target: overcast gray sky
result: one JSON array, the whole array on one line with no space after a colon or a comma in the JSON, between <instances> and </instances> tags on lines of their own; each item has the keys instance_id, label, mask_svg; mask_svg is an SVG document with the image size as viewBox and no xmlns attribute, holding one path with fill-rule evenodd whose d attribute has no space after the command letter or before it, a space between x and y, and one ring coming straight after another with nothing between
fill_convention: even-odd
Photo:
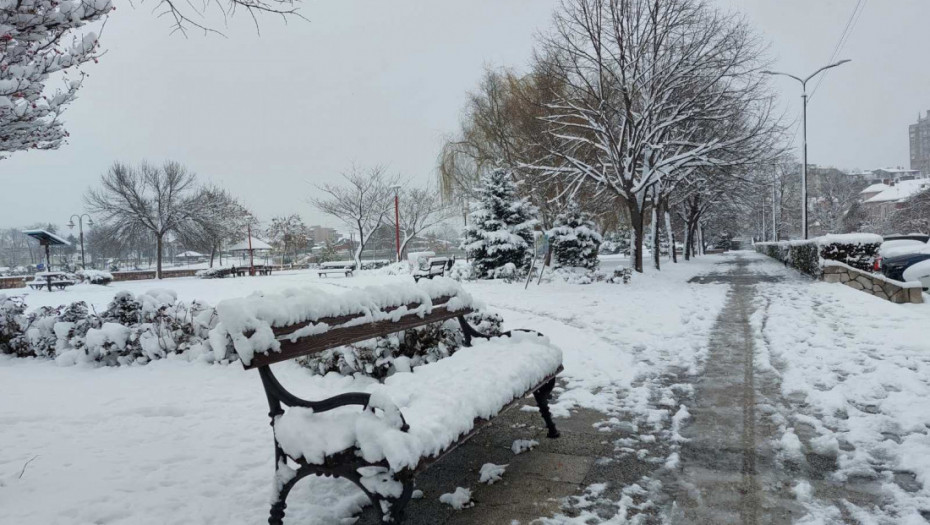
<instances>
[{"instance_id":1,"label":"overcast gray sky","mask_svg":"<svg viewBox=\"0 0 930 525\"><path fill-rule=\"evenodd\" d=\"M332 180L350 164L382 164L423 183L434 177L437 152L443 135L456 129L467 91L475 86L485 64L523 66L531 55L535 32L546 27L556 0L315 0L302 2L302 12L311 21L262 19L260 37L245 16L231 22L226 38L191 33L190 38L169 35L170 23L151 14L151 3L135 8L120 2L101 39L107 53L89 72L83 90L66 114L71 143L56 152L20 152L0 162L0 225L11 226L43 221L62 223L82 208L82 194L113 161L178 160L206 178L229 189L266 220L276 214L298 212L310 223L331 223L305 202L317 183ZM866 0L865 9L839 57L854 61L830 72L809 105L809 157L811 162L853 169L908 164L907 126L930 107L930 75L926 29L930 6L926 0ZM805 76L827 62L858 0L716 0L722 7L742 12L769 42L773 68ZM796 82L777 78L773 85L780 92L789 120L798 116L800 91Z\"/></svg>"}]
</instances>

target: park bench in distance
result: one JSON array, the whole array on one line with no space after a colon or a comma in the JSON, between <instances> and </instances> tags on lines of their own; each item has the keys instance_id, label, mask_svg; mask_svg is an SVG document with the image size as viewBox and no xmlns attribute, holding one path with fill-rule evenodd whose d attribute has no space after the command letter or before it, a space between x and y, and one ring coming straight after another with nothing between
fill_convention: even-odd
<instances>
[{"instance_id":1,"label":"park bench in distance","mask_svg":"<svg viewBox=\"0 0 930 525\"><path fill-rule=\"evenodd\" d=\"M562 352L539 333L515 330L493 338L480 334L464 320L473 310L471 297L450 279L437 279L415 284L391 285L332 294L314 290L299 294L257 297L223 301L217 307L220 323L211 336L223 337L236 348L246 369L257 368L268 400L275 447L275 490L268 523L274 525L283 524L287 496L295 484L308 475L344 477L364 491L385 521L400 522L414 487L414 477L476 434L494 418L533 393L550 438L559 437L547 403L562 366ZM293 358L320 353L328 349L455 318L462 327L465 347L447 358L387 377L383 384L362 383L364 391L352 391L355 379L349 378L329 398L316 401L302 399L289 392L274 375L270 365Z\"/></svg>"},{"instance_id":2,"label":"park bench in distance","mask_svg":"<svg viewBox=\"0 0 930 525\"><path fill-rule=\"evenodd\" d=\"M35 274L33 280L26 283L28 287L39 290L45 287L50 291L54 288L59 290L63 290L67 287L75 284L74 280L70 278L69 274L61 272L40 272Z\"/></svg>"},{"instance_id":3,"label":"park bench in distance","mask_svg":"<svg viewBox=\"0 0 930 525\"><path fill-rule=\"evenodd\" d=\"M347 277L352 276L356 268L354 261L331 261L322 263L321 264L318 270L318 275L321 277L332 273L343 274Z\"/></svg>"},{"instance_id":4,"label":"park bench in distance","mask_svg":"<svg viewBox=\"0 0 930 525\"><path fill-rule=\"evenodd\" d=\"M414 281L418 281L423 278L430 279L439 276L444 276L446 272L451 268L455 258L441 257L430 257L425 266L417 269L413 272Z\"/></svg>"}]
</instances>

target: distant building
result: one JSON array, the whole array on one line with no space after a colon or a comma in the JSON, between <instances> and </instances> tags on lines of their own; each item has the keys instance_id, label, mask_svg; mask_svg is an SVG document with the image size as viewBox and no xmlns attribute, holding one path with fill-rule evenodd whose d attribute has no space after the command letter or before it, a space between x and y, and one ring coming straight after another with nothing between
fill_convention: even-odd
<instances>
[{"instance_id":1,"label":"distant building","mask_svg":"<svg viewBox=\"0 0 930 525\"><path fill-rule=\"evenodd\" d=\"M901 181L911 180L920 178L921 174L920 170L910 169L905 169L901 166L896 168L882 168L873 170L873 180L878 181L883 181L887 183Z\"/></svg>"},{"instance_id":2,"label":"distant building","mask_svg":"<svg viewBox=\"0 0 930 525\"><path fill-rule=\"evenodd\" d=\"M889 219L895 210L901 207L912 197L924 191L930 190L930 178L919 178L907 180L893 181L889 183L873 184L860 192L860 198L870 218L877 223Z\"/></svg>"},{"instance_id":3,"label":"distant building","mask_svg":"<svg viewBox=\"0 0 930 525\"><path fill-rule=\"evenodd\" d=\"M872 170L852 171L847 174L851 176L857 177L871 184L890 184L897 181L918 179L922 177L920 170L906 169L901 167L873 169Z\"/></svg>"},{"instance_id":4,"label":"distant building","mask_svg":"<svg viewBox=\"0 0 930 525\"><path fill-rule=\"evenodd\" d=\"M339 233L334 229L316 225L309 227L310 237L315 245L324 244L327 242L334 241L339 237Z\"/></svg>"},{"instance_id":5,"label":"distant building","mask_svg":"<svg viewBox=\"0 0 930 525\"><path fill-rule=\"evenodd\" d=\"M929 109L925 118L918 115L918 123L909 125L910 155L910 166L912 170L918 170L924 175L930 175L930 111Z\"/></svg>"}]
</instances>

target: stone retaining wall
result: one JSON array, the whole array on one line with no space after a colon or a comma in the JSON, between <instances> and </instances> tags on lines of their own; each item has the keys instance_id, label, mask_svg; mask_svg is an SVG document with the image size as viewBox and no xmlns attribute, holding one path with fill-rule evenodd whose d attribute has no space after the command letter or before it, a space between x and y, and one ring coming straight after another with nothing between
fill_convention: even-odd
<instances>
[{"instance_id":1,"label":"stone retaining wall","mask_svg":"<svg viewBox=\"0 0 930 525\"><path fill-rule=\"evenodd\" d=\"M918 304L923 302L923 296L921 287L919 283L905 283L892 280L880 275L872 274L859 270L845 264L834 261L825 261L822 278L825 282L845 284L850 287L899 304L908 303Z\"/></svg>"},{"instance_id":2,"label":"stone retaining wall","mask_svg":"<svg viewBox=\"0 0 930 525\"><path fill-rule=\"evenodd\" d=\"M21 288L25 286L25 277L19 276L15 277L4 277L0 278L0 289L6 289Z\"/></svg>"}]
</instances>

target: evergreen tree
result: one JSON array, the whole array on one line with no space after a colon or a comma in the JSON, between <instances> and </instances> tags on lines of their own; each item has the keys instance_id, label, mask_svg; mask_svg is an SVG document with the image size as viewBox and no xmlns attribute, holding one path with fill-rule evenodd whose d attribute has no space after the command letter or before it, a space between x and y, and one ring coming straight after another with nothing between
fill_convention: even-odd
<instances>
[{"instance_id":1,"label":"evergreen tree","mask_svg":"<svg viewBox=\"0 0 930 525\"><path fill-rule=\"evenodd\" d=\"M470 214L470 223L465 230L464 248L473 262L476 278L492 278L508 264L513 264L518 272L524 270L530 259L534 225L538 222L534 217L537 210L524 198L518 198L511 174L508 170L499 169L482 176L478 192L480 201L479 208Z\"/></svg>"},{"instance_id":2,"label":"evergreen tree","mask_svg":"<svg viewBox=\"0 0 930 525\"><path fill-rule=\"evenodd\" d=\"M575 202L571 202L567 208L557 216L554 222L554 226L548 233L555 257L555 268L574 267L596 270L599 263L597 256L602 240L601 235L595 230L595 226L588 213L582 211Z\"/></svg>"}]
</instances>

